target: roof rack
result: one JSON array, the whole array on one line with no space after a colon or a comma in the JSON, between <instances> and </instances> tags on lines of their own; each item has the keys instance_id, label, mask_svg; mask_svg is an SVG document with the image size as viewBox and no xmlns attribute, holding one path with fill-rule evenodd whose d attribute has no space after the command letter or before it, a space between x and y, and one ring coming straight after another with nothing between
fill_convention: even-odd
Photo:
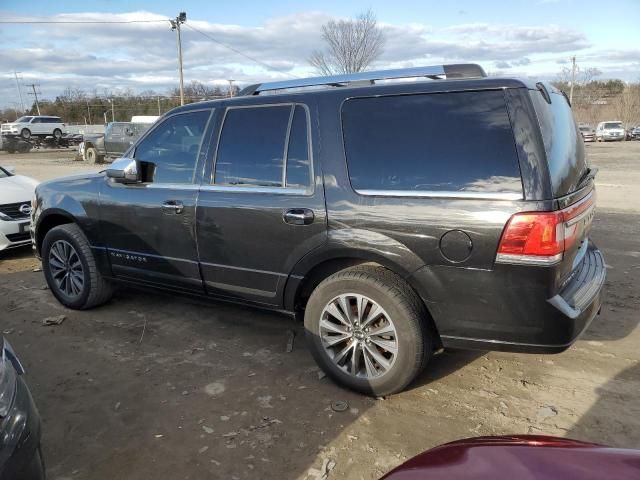
<instances>
[{"instance_id":1,"label":"roof rack","mask_svg":"<svg viewBox=\"0 0 640 480\"><path fill-rule=\"evenodd\" d=\"M262 92L317 86L330 86L339 87L352 86L359 84L375 84L376 81L383 80L425 77L433 80L457 78L479 78L487 76L484 70L478 64L452 64L448 65L429 66L410 68L363 72L330 76L324 76L249 85L239 92L239 96L258 95Z\"/></svg>"}]
</instances>

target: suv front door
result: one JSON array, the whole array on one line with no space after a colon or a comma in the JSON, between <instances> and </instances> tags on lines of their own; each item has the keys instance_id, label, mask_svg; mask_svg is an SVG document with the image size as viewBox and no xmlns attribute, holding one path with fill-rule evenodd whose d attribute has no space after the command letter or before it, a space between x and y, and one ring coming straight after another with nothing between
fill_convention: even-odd
<instances>
[{"instance_id":1,"label":"suv front door","mask_svg":"<svg viewBox=\"0 0 640 480\"><path fill-rule=\"evenodd\" d=\"M246 107L231 107L226 110L218 135L218 142L214 162L201 188L197 210L198 229L197 233L201 268L207 291L209 295L237 298L268 305L281 305L284 286L293 267L304 255L326 241L326 215L321 174L314 175L309 109L306 105L278 104Z\"/></svg>"},{"instance_id":2,"label":"suv front door","mask_svg":"<svg viewBox=\"0 0 640 480\"><path fill-rule=\"evenodd\" d=\"M203 287L198 265L195 231L195 210L200 178L201 166L206 154L206 143L202 142L211 114L211 108L173 114L165 118L150 131L135 147L133 158L153 167L141 167L144 173L142 183L125 185L106 179L101 191L100 222L101 231L111 264L112 273L116 277L192 291L202 291Z\"/></svg>"}]
</instances>

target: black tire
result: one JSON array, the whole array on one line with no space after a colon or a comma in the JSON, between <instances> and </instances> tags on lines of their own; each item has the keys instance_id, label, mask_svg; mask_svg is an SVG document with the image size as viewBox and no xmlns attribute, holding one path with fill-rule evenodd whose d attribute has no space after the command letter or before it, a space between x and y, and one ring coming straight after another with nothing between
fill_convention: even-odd
<instances>
[{"instance_id":1,"label":"black tire","mask_svg":"<svg viewBox=\"0 0 640 480\"><path fill-rule=\"evenodd\" d=\"M308 344L317 363L330 378L352 390L375 396L384 396L399 392L406 388L423 369L432 355L434 342L433 329L429 328L430 317L421 300L414 291L402 278L385 268L373 265L360 265L340 271L330 276L320 283L312 293L306 306L304 322ZM352 375L336 364L325 348L320 331L320 323L324 308L338 296L347 292L365 296L382 307L392 321L396 333L397 353L389 369L382 375L369 378Z\"/></svg>"},{"instance_id":2,"label":"black tire","mask_svg":"<svg viewBox=\"0 0 640 480\"><path fill-rule=\"evenodd\" d=\"M55 129L53 132L53 137L57 140L59 140L62 136L62 131L59 129Z\"/></svg>"},{"instance_id":3,"label":"black tire","mask_svg":"<svg viewBox=\"0 0 640 480\"><path fill-rule=\"evenodd\" d=\"M103 163L103 157L99 155L97 149L93 147L87 147L89 148L85 148L84 156L86 163L95 164Z\"/></svg>"},{"instance_id":4,"label":"black tire","mask_svg":"<svg viewBox=\"0 0 640 480\"><path fill-rule=\"evenodd\" d=\"M112 296L112 285L104 279L97 266L87 238L76 224L66 224L52 228L45 236L42 247L42 262L43 270L48 286L58 301L69 308L82 310L91 308L106 303ZM82 266L83 284L78 295L67 295L54 279L51 264L51 250L54 244L59 241L65 241L73 247Z\"/></svg>"},{"instance_id":5,"label":"black tire","mask_svg":"<svg viewBox=\"0 0 640 480\"><path fill-rule=\"evenodd\" d=\"M30 139L32 134L30 130L26 128L25 128L23 129L22 130L20 136L25 139Z\"/></svg>"}]
</instances>

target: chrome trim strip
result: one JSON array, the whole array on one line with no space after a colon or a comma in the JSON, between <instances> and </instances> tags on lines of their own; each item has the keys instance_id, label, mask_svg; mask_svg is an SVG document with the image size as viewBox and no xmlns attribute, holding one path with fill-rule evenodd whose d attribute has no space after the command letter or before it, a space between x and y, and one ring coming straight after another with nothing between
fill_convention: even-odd
<instances>
[{"instance_id":1,"label":"chrome trim strip","mask_svg":"<svg viewBox=\"0 0 640 480\"><path fill-rule=\"evenodd\" d=\"M133 255L143 257L148 257L160 259L165 260L175 261L194 264L198 264L199 262L191 260L172 257L157 255L146 253L131 251L112 248L106 248L110 252L115 252Z\"/></svg>"},{"instance_id":2,"label":"chrome trim strip","mask_svg":"<svg viewBox=\"0 0 640 480\"><path fill-rule=\"evenodd\" d=\"M270 271L241 267L219 264L214 263L200 262L201 265L206 266L235 270L245 271L249 272L260 273L278 276L283 277L289 276L286 274Z\"/></svg>"},{"instance_id":3,"label":"chrome trim strip","mask_svg":"<svg viewBox=\"0 0 640 480\"><path fill-rule=\"evenodd\" d=\"M593 215L595 208L595 204L592 204L591 206L577 216L573 218L566 222L565 223L566 227L570 227L578 223L586 217ZM567 207L570 208L572 207Z\"/></svg>"},{"instance_id":4,"label":"chrome trim strip","mask_svg":"<svg viewBox=\"0 0 640 480\"><path fill-rule=\"evenodd\" d=\"M447 335L441 335L441 339L461 340L459 341L475 342L498 345L509 345L527 347L557 348L563 348L572 345L574 341L564 344L559 345L553 344L540 344L532 343L514 342L497 340L489 339L479 339L468 337L451 336Z\"/></svg>"},{"instance_id":5,"label":"chrome trim strip","mask_svg":"<svg viewBox=\"0 0 640 480\"><path fill-rule=\"evenodd\" d=\"M265 193L285 195L309 195L312 193L311 189L303 189L287 187L270 187L254 186L246 185L248 186L224 185L204 185L200 187L200 191L238 193ZM199 205L200 205L207 200L199 199Z\"/></svg>"},{"instance_id":6,"label":"chrome trim strip","mask_svg":"<svg viewBox=\"0 0 640 480\"><path fill-rule=\"evenodd\" d=\"M495 263L520 265L537 266L543 266L543 267L556 265L562 261L563 257L563 253L555 254L557 255L547 257L530 255L507 254L497 253Z\"/></svg>"},{"instance_id":7,"label":"chrome trim strip","mask_svg":"<svg viewBox=\"0 0 640 480\"><path fill-rule=\"evenodd\" d=\"M435 66L429 66L410 68L363 72L348 74L316 77L263 83L256 88L256 92L260 92L268 90L274 90L323 85L340 84L361 81L370 81L402 78L423 77L430 77L445 76L446 74L443 64Z\"/></svg>"},{"instance_id":8,"label":"chrome trim strip","mask_svg":"<svg viewBox=\"0 0 640 480\"><path fill-rule=\"evenodd\" d=\"M364 196L404 197L435 198L452 198L471 199L494 200L523 200L523 194L514 192L479 192L457 191L424 191L402 190L384 190L366 189L362 190L356 189L355 192Z\"/></svg>"}]
</instances>

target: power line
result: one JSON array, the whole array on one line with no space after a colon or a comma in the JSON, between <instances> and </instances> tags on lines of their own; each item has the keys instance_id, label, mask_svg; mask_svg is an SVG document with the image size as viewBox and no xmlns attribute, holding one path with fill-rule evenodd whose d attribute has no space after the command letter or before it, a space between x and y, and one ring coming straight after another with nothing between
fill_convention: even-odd
<instances>
[{"instance_id":1,"label":"power line","mask_svg":"<svg viewBox=\"0 0 640 480\"><path fill-rule=\"evenodd\" d=\"M288 72L282 70L274 67L239 50L225 43L218 40L206 33L196 28L189 24L183 24L188 28L202 35L212 41L242 56L261 65L269 70L273 70L293 77L298 78Z\"/></svg>"},{"instance_id":2,"label":"power line","mask_svg":"<svg viewBox=\"0 0 640 480\"><path fill-rule=\"evenodd\" d=\"M158 19L156 20L133 20L111 21L100 21L80 20L76 21L72 20L63 20L59 21L55 20L0 20L0 24L123 24L146 23L164 23L168 21L168 19Z\"/></svg>"}]
</instances>

